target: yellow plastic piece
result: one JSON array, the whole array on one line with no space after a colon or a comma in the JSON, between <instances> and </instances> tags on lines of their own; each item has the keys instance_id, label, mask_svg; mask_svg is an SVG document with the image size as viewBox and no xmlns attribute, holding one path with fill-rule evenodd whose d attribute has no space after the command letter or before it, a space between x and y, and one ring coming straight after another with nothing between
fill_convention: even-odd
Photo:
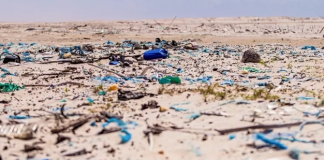
<instances>
[{"instance_id":1,"label":"yellow plastic piece","mask_svg":"<svg viewBox=\"0 0 324 160\"><path fill-rule=\"evenodd\" d=\"M108 90L109 91L118 91L118 86L117 85L113 85L109 87Z\"/></svg>"},{"instance_id":2,"label":"yellow plastic piece","mask_svg":"<svg viewBox=\"0 0 324 160\"><path fill-rule=\"evenodd\" d=\"M247 74L250 73L246 70L243 70L242 73L243 74Z\"/></svg>"},{"instance_id":3,"label":"yellow plastic piece","mask_svg":"<svg viewBox=\"0 0 324 160\"><path fill-rule=\"evenodd\" d=\"M164 107L161 106L160 108L160 112L164 112L168 110L168 108Z\"/></svg>"}]
</instances>

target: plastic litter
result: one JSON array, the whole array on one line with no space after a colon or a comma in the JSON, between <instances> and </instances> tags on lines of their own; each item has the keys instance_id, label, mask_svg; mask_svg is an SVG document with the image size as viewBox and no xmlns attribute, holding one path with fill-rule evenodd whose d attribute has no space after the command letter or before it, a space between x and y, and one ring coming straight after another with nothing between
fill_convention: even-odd
<instances>
[{"instance_id":1,"label":"plastic litter","mask_svg":"<svg viewBox=\"0 0 324 160\"><path fill-rule=\"evenodd\" d=\"M11 115L10 114L9 119L28 119L32 117L29 116L23 116L15 115Z\"/></svg>"},{"instance_id":2,"label":"plastic litter","mask_svg":"<svg viewBox=\"0 0 324 160\"><path fill-rule=\"evenodd\" d=\"M181 79L178 77L167 76L159 80L159 83L162 84L181 84Z\"/></svg>"},{"instance_id":3,"label":"plastic litter","mask_svg":"<svg viewBox=\"0 0 324 160\"><path fill-rule=\"evenodd\" d=\"M90 102L88 103L94 103L94 100L90 97L89 97L86 99Z\"/></svg>"},{"instance_id":4,"label":"plastic litter","mask_svg":"<svg viewBox=\"0 0 324 160\"><path fill-rule=\"evenodd\" d=\"M145 60L150 60L162 58L163 59L167 58L169 55L168 51L164 49L154 49L156 50L151 50L144 52L144 56L143 56Z\"/></svg>"},{"instance_id":5,"label":"plastic litter","mask_svg":"<svg viewBox=\"0 0 324 160\"><path fill-rule=\"evenodd\" d=\"M231 134L230 136L229 134L229 140L232 140L236 138L236 135L235 134Z\"/></svg>"},{"instance_id":6,"label":"plastic litter","mask_svg":"<svg viewBox=\"0 0 324 160\"><path fill-rule=\"evenodd\" d=\"M112 61L108 63L110 64L108 65L116 65L120 63L117 61Z\"/></svg>"},{"instance_id":7,"label":"plastic litter","mask_svg":"<svg viewBox=\"0 0 324 160\"><path fill-rule=\"evenodd\" d=\"M105 91L100 91L99 94L101 96L106 95L108 93Z\"/></svg>"},{"instance_id":8,"label":"plastic litter","mask_svg":"<svg viewBox=\"0 0 324 160\"><path fill-rule=\"evenodd\" d=\"M303 97L298 97L299 100L314 100L316 98L311 97L307 97L301 96Z\"/></svg>"},{"instance_id":9,"label":"plastic litter","mask_svg":"<svg viewBox=\"0 0 324 160\"><path fill-rule=\"evenodd\" d=\"M286 150L288 147L285 145L279 142L280 141L273 140L266 138L264 134L258 133L256 134L255 135L256 139L259 140L263 141L263 142L276 147L281 149Z\"/></svg>"},{"instance_id":10,"label":"plastic litter","mask_svg":"<svg viewBox=\"0 0 324 160\"><path fill-rule=\"evenodd\" d=\"M314 46L305 46L300 49L306 50L308 49L315 50L316 50L316 47Z\"/></svg>"},{"instance_id":11,"label":"plastic litter","mask_svg":"<svg viewBox=\"0 0 324 160\"><path fill-rule=\"evenodd\" d=\"M131 140L132 136L133 135L126 130L122 130L121 132L125 134L120 134L121 139L121 143L123 144L129 142Z\"/></svg>"},{"instance_id":12,"label":"plastic litter","mask_svg":"<svg viewBox=\"0 0 324 160\"><path fill-rule=\"evenodd\" d=\"M0 99L0 111L7 115L0 125L0 134L9 131L16 132L10 128L2 129L7 123L33 123L44 117L57 119L45 122L52 123L57 123L50 132L60 135L60 129L64 132L73 132L84 124L92 130L86 130L87 134L92 134L94 129L102 129L101 135L120 132L121 144L129 142L140 133L144 133L152 143L148 144L152 151L154 138L162 132L167 131L190 134L203 135L203 141L216 141L223 136L209 132L218 132L224 135L231 133L226 141L238 140L236 130L245 130L255 133L257 128L260 133L255 134L255 139L267 144L260 147L271 146L284 150L290 148L290 142L301 143L309 148L321 146L321 141L315 145L313 140L320 134L320 130L312 131L302 130L307 123L323 125L323 93L317 85L322 83L321 66L324 51L313 46L297 47L281 44L230 45L216 43L205 45L197 44L196 39L185 40L178 42L159 39L151 42L143 42L131 40L116 43L109 41L102 44L86 44L71 46L47 46L31 43L16 43L0 44L0 50L3 54L0 59L7 62L0 70L3 80L10 78L31 88L17 93L4 93ZM25 88L4 82L0 86L0 92L11 92ZM322 152L295 150L288 151L292 159L300 159L300 154L320 153ZM87 30L73 30L81 35L93 27L104 37L104 34L116 34L116 32L105 31L92 25ZM212 121L228 121L229 125L222 130ZM34 97L36 93L44 94L48 92L54 92L60 94L49 97ZM125 121L129 118L147 120L146 124L140 123L141 127L135 128L138 124L133 121ZM234 127L230 125L237 120L247 121L246 126ZM170 101L177 101L191 101L191 107L182 106L190 103L177 103L167 107L159 105L171 105ZM24 115L26 107L31 111L39 111L43 114ZM198 147L192 145L192 150L196 156L202 156ZM93 139L85 143L95 143L103 138L90 135ZM78 143L71 141L60 145L77 147ZM282 28L268 33L285 33L292 28L287 30ZM170 25L163 32L173 32L178 30ZM30 95L37 104L26 101L26 95ZM49 68L43 67L48 63L60 63ZM273 117L276 121L272 126L267 124ZM114 147L109 147L108 153L114 155ZM191 123L190 126L181 126L180 122ZM300 125L298 130L292 130L288 128ZM318 119L318 121L305 121L304 119ZM62 76L67 82L53 82L60 81ZM90 65L82 66L77 63L85 63ZM110 127L111 123L115 123L118 126ZM29 77L31 81L26 81L24 77ZM200 121L204 121L204 125L199 126ZM137 142L128 146L138 146ZM58 60L49 59L60 56ZM50 111L42 112L44 107ZM229 32L226 28L219 31ZM140 108L140 104L145 104L144 108ZM233 32L244 32L242 29ZM246 142L250 139L239 139ZM270 155L264 151L265 157ZM249 153L245 157L254 156ZM140 110L145 108L151 108L144 111ZM147 116L153 114L153 119ZM80 88L87 89L80 92ZM234 115L234 119L227 115ZM302 115L302 119L295 119ZM262 122L261 126L255 122ZM131 129L135 129L132 136ZM276 128L281 128L279 133ZM170 109L175 110L166 113ZM234 113L232 108L237 109ZM220 116L212 119L213 116Z\"/></svg>"},{"instance_id":13,"label":"plastic litter","mask_svg":"<svg viewBox=\"0 0 324 160\"><path fill-rule=\"evenodd\" d=\"M16 84L12 83L0 83L0 92L12 92L22 89L26 88L24 87L22 87Z\"/></svg>"}]
</instances>

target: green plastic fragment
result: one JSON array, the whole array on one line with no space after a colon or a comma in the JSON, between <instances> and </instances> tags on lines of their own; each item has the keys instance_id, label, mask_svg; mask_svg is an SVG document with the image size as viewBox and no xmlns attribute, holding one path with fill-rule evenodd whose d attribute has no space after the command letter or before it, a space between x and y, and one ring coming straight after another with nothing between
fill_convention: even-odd
<instances>
[{"instance_id":1,"label":"green plastic fragment","mask_svg":"<svg viewBox=\"0 0 324 160\"><path fill-rule=\"evenodd\" d=\"M258 73L260 72L259 69L251 67L243 67L239 69L245 70L249 72L253 72Z\"/></svg>"},{"instance_id":2,"label":"green plastic fragment","mask_svg":"<svg viewBox=\"0 0 324 160\"><path fill-rule=\"evenodd\" d=\"M24 87L22 87L16 84L12 83L0 83L0 92L11 92L16 91L22 89L26 88Z\"/></svg>"},{"instance_id":3,"label":"green plastic fragment","mask_svg":"<svg viewBox=\"0 0 324 160\"><path fill-rule=\"evenodd\" d=\"M107 92L105 91L100 91L99 94L101 96L106 95Z\"/></svg>"},{"instance_id":4,"label":"green plastic fragment","mask_svg":"<svg viewBox=\"0 0 324 160\"><path fill-rule=\"evenodd\" d=\"M62 102L68 102L64 99L62 100L60 101Z\"/></svg>"},{"instance_id":5,"label":"green plastic fragment","mask_svg":"<svg viewBox=\"0 0 324 160\"><path fill-rule=\"evenodd\" d=\"M181 79L178 77L170 76L166 76L168 77L165 77L159 80L159 83L162 84L171 84L169 83L174 84L181 84Z\"/></svg>"}]
</instances>

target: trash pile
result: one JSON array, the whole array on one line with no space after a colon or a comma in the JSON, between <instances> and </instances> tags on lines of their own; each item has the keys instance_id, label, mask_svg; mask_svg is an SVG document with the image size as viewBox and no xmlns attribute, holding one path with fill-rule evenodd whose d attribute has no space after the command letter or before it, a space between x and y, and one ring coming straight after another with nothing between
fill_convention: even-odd
<instances>
[{"instance_id":1,"label":"trash pile","mask_svg":"<svg viewBox=\"0 0 324 160\"><path fill-rule=\"evenodd\" d=\"M120 42L107 41L103 44L85 44L74 46L57 46L43 45L36 43L0 44L0 66L1 72L0 95L0 146L2 159L98 159L105 157L112 159L151 159L155 156L165 159L187 159L191 157L225 156L229 159L239 156L243 159L269 159L281 157L292 159L312 159L323 155L321 135L323 131L324 88L322 68L324 50L313 46L294 47L280 44L240 45L222 45L218 43L203 45L192 39L181 41L157 39L150 42L127 40Z\"/></svg>"}]
</instances>

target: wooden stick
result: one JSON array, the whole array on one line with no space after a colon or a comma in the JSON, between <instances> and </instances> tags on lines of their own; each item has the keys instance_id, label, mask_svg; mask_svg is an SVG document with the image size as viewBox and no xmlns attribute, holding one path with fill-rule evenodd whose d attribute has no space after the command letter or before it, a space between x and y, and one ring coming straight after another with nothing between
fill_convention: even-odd
<instances>
[{"instance_id":1,"label":"wooden stick","mask_svg":"<svg viewBox=\"0 0 324 160\"><path fill-rule=\"evenodd\" d=\"M154 20L158 25L164 29L164 27L159 23L155 20Z\"/></svg>"},{"instance_id":2,"label":"wooden stick","mask_svg":"<svg viewBox=\"0 0 324 160\"><path fill-rule=\"evenodd\" d=\"M92 86L90 85L86 85L81 83L68 81L69 82L65 82L54 85L55 86L59 86L69 84L73 85L86 86ZM25 87L48 87L52 85L53 84L39 84L41 85L35 84L31 84L29 85L22 85Z\"/></svg>"},{"instance_id":3,"label":"wooden stick","mask_svg":"<svg viewBox=\"0 0 324 160\"><path fill-rule=\"evenodd\" d=\"M324 27L323 27L319 33L323 33L322 32L324 29Z\"/></svg>"},{"instance_id":4,"label":"wooden stick","mask_svg":"<svg viewBox=\"0 0 324 160\"><path fill-rule=\"evenodd\" d=\"M177 17L176 15L173 20L171 22L168 27L169 28L173 22Z\"/></svg>"},{"instance_id":5,"label":"wooden stick","mask_svg":"<svg viewBox=\"0 0 324 160\"><path fill-rule=\"evenodd\" d=\"M83 118L75 120L69 123L62 126L60 126L56 128L51 130L51 133L59 133L66 130L67 129L74 126L80 126L78 125L83 124L89 121L93 116L91 115L92 116L87 116Z\"/></svg>"},{"instance_id":6,"label":"wooden stick","mask_svg":"<svg viewBox=\"0 0 324 160\"><path fill-rule=\"evenodd\" d=\"M113 73L123 78L127 77L125 76L120 74L113 71L109 70L105 68L104 68L91 64L88 63L88 65L101 69L111 73Z\"/></svg>"},{"instance_id":7,"label":"wooden stick","mask_svg":"<svg viewBox=\"0 0 324 160\"><path fill-rule=\"evenodd\" d=\"M98 133L96 134L98 135L112 133L116 132L121 131L121 128L119 127L116 127L112 128L105 129L107 128L105 128Z\"/></svg>"},{"instance_id":8,"label":"wooden stick","mask_svg":"<svg viewBox=\"0 0 324 160\"><path fill-rule=\"evenodd\" d=\"M215 130L217 131L221 134L223 135L226 134L230 133L235 132L243 131L251 129L267 129L282 128L287 127L298 126L302 124L303 123L305 122L293 122L295 123L278 124L272 124L266 125L260 124L262 125L257 125L242 127L227 129L219 130ZM309 122L306 124L318 124L318 122Z\"/></svg>"}]
</instances>

